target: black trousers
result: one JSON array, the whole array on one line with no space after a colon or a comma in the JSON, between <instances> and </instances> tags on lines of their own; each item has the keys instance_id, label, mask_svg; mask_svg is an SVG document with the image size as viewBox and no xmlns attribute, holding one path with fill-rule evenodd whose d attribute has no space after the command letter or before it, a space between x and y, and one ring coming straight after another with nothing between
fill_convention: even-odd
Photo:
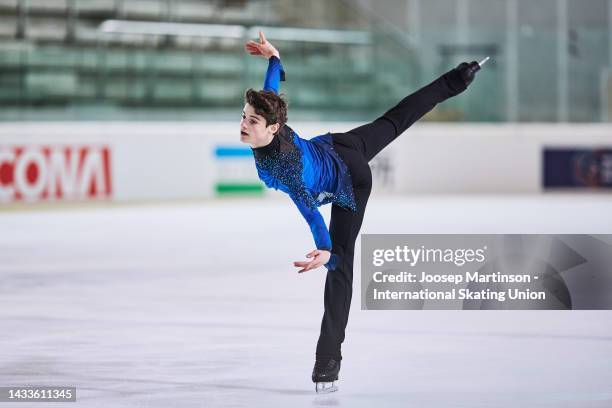
<instances>
[{"instance_id":1,"label":"black trousers","mask_svg":"<svg viewBox=\"0 0 612 408\"><path fill-rule=\"evenodd\" d=\"M406 97L395 106L373 122L359 127L345 133L332 134L334 148L346 164L351 174L353 189L358 211L348 210L332 204L330 231L332 243L332 252L339 256L338 266L333 270L328 270L326 278L324 297L324 313L321 325L321 331L316 350L317 359L334 358L341 361L341 345L344 340L352 296L354 250L372 187L372 174L368 163L385 147L439 103L463 91L466 87L456 71L451 70L431 83Z\"/></svg>"}]
</instances>

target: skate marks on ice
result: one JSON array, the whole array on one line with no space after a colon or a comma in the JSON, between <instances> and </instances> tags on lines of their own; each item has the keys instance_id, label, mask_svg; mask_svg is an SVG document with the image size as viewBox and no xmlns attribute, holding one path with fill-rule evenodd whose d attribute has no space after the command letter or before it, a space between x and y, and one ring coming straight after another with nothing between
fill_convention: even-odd
<instances>
[{"instance_id":1,"label":"skate marks on ice","mask_svg":"<svg viewBox=\"0 0 612 408\"><path fill-rule=\"evenodd\" d=\"M341 406L341 399L339 398L337 393L333 392L334 393L317 393L312 402L312 407L334 407Z\"/></svg>"},{"instance_id":2,"label":"skate marks on ice","mask_svg":"<svg viewBox=\"0 0 612 408\"><path fill-rule=\"evenodd\" d=\"M1 385L57 384L77 386L77 400L85 407L271 407L424 407L477 406L514 408L520 406L587 408L612 406L610 313L481 313L362 312L355 296L344 349L346 364L338 393L317 394L309 375L322 311L323 272L299 276L287 265L313 243L302 222L286 202L251 202L247 213L243 203L212 205L58 211L0 214L0 231L12 233L0 235L0 320L3 324L0 340L0 381ZM504 220L507 232L558 232L559 218L575 223L575 229L562 232L612 232L606 207L588 200L589 211L576 211L572 202L533 204L516 199L481 200L434 199L374 200L365 219L363 233L497 232ZM266 235L261 235L262 220L296 220L266 224ZM253 245L256 241L275 245Z\"/></svg>"}]
</instances>

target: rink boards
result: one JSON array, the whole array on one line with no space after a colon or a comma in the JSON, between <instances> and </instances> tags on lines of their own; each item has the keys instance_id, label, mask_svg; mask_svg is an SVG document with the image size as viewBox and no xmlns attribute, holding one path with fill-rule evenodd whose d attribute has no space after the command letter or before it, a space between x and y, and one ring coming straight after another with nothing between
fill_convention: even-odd
<instances>
[{"instance_id":1,"label":"rink boards","mask_svg":"<svg viewBox=\"0 0 612 408\"><path fill-rule=\"evenodd\" d=\"M274 196L258 179L250 147L239 143L237 123L141 123L135 122L113 123L8 123L0 124L0 203L55 201L111 200L119 202L145 200L197 199L229 195L251 195ZM371 162L375 190L391 194L450 193L539 193L543 191L544 150L552 148L611 150L612 126L595 124L573 125L559 124L501 125L493 124L416 124ZM355 123L294 123L293 127L302 137L307 138L324 133L345 131L359 125Z\"/></svg>"}]
</instances>

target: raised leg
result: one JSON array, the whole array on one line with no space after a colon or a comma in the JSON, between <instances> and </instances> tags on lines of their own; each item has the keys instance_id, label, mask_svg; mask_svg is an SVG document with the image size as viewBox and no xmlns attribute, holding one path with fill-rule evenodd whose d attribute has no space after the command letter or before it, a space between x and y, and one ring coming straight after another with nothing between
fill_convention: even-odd
<instances>
[{"instance_id":1,"label":"raised leg","mask_svg":"<svg viewBox=\"0 0 612 408\"><path fill-rule=\"evenodd\" d=\"M341 144L355 148L362 152L368 162L373 158L385 147L439 103L465 90L466 86L457 70L451 70L434 81L406 97L380 117L374 121L341 134L334 134L334 140Z\"/></svg>"}]
</instances>

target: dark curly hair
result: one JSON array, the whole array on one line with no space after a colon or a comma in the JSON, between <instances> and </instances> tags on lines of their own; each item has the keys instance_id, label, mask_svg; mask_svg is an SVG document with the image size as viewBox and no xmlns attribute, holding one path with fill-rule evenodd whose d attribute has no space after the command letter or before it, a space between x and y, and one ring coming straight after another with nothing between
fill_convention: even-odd
<instances>
[{"instance_id":1,"label":"dark curly hair","mask_svg":"<svg viewBox=\"0 0 612 408\"><path fill-rule=\"evenodd\" d=\"M287 103L283 97L283 95L279 95L272 91L256 91L253 89L248 89L245 94L245 102L252 106L257 114L263 117L266 121L266 126L278 123L279 125L279 129L282 128L287 121Z\"/></svg>"}]
</instances>

